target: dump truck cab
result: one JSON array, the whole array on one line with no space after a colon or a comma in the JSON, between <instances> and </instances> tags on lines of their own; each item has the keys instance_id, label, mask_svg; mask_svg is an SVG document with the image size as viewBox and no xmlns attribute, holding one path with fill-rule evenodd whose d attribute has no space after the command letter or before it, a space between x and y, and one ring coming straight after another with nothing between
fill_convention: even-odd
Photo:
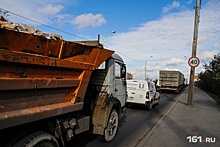
<instances>
[{"instance_id":1,"label":"dump truck cab","mask_svg":"<svg viewBox=\"0 0 220 147\"><path fill-rule=\"evenodd\" d=\"M124 106L126 102L126 67L123 60L120 56L115 53L110 57L110 58L102 63L92 74L91 79L89 84L96 85L97 85L97 87L98 91L102 92L106 92L112 97L117 98L120 102L121 106Z\"/></svg>"},{"instance_id":2,"label":"dump truck cab","mask_svg":"<svg viewBox=\"0 0 220 147\"><path fill-rule=\"evenodd\" d=\"M93 133L101 135L103 141L108 141L112 140L117 132L118 126L118 119L125 115L126 109L125 104L127 100L126 87L126 68L124 63L121 57L115 53L104 62L95 70L93 72L90 79L88 89L86 94L84 111L91 113L92 119L93 129ZM111 126L108 125L114 120L115 124ZM113 113L113 115L110 114ZM86 114L89 115L91 114Z\"/></svg>"}]
</instances>

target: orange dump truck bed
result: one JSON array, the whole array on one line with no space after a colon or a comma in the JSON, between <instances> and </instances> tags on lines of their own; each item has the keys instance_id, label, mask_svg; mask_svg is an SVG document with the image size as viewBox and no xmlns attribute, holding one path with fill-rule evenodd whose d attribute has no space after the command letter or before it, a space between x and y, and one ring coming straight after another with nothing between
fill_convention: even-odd
<instances>
[{"instance_id":1,"label":"orange dump truck bed","mask_svg":"<svg viewBox=\"0 0 220 147\"><path fill-rule=\"evenodd\" d=\"M112 55L113 51L104 49L99 47L99 43L97 41L97 46L91 45L82 44L74 42L70 42L62 40L58 40L48 39L42 36L18 32L0 28L0 129L55 116L70 112L81 110L83 106L83 100L92 71L96 69L99 65Z\"/></svg>"}]
</instances>

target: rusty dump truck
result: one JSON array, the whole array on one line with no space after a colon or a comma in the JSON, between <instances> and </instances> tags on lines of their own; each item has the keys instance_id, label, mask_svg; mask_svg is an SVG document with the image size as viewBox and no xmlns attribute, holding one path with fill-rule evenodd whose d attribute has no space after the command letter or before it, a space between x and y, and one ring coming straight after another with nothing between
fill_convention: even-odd
<instances>
[{"instance_id":1,"label":"rusty dump truck","mask_svg":"<svg viewBox=\"0 0 220 147\"><path fill-rule=\"evenodd\" d=\"M97 41L78 41L74 42L66 41L59 37L49 38L45 35L26 32L25 27L22 30L20 25L7 27L4 21L0 29L0 142L1 146L13 147L30 146L63 146L77 134L87 131L98 135L101 140L107 142L112 141L117 132L119 124L119 119L124 116L126 108L125 105L127 97L126 90L126 67L121 57L116 54L111 50L104 49L102 45Z\"/></svg>"}]
</instances>

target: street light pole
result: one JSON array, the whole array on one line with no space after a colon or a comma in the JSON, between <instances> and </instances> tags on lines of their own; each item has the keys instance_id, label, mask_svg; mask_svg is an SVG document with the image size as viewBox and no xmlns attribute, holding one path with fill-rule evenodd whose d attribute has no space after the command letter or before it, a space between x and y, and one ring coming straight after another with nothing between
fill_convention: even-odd
<instances>
[{"instance_id":1,"label":"street light pole","mask_svg":"<svg viewBox=\"0 0 220 147\"><path fill-rule=\"evenodd\" d=\"M114 31L113 31L109 34L106 35L102 37L102 43L104 47L104 37L106 37L112 34L116 33L115 29Z\"/></svg>"},{"instance_id":2,"label":"street light pole","mask_svg":"<svg viewBox=\"0 0 220 147\"><path fill-rule=\"evenodd\" d=\"M192 46L192 57L196 57L197 42L198 34L198 29L199 19L200 15L199 17L199 12L200 8L201 0L196 0L195 14L194 29L193 45ZM190 82L188 95L188 99L187 103L188 105L192 105L193 106L194 90L194 81L195 67L191 67L190 76Z\"/></svg>"},{"instance_id":3,"label":"street light pole","mask_svg":"<svg viewBox=\"0 0 220 147\"><path fill-rule=\"evenodd\" d=\"M149 79L146 77L146 67L147 61L145 61L145 68L144 73L145 71L144 80L145 80ZM150 56L151 59L153 56Z\"/></svg>"},{"instance_id":4,"label":"street light pole","mask_svg":"<svg viewBox=\"0 0 220 147\"><path fill-rule=\"evenodd\" d=\"M146 64L147 62L145 60L145 73L144 80L146 80Z\"/></svg>"}]
</instances>

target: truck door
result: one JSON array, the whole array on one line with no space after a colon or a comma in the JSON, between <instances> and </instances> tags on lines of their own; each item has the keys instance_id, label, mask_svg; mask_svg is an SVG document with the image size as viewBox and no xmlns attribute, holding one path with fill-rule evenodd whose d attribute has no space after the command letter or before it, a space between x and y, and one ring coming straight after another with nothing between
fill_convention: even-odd
<instances>
[{"instance_id":1,"label":"truck door","mask_svg":"<svg viewBox=\"0 0 220 147\"><path fill-rule=\"evenodd\" d=\"M117 98L121 103L121 106L124 106L127 100L126 91L127 91L126 84L126 69L125 65L117 62L115 64L115 89L114 87L115 94Z\"/></svg>"}]
</instances>

